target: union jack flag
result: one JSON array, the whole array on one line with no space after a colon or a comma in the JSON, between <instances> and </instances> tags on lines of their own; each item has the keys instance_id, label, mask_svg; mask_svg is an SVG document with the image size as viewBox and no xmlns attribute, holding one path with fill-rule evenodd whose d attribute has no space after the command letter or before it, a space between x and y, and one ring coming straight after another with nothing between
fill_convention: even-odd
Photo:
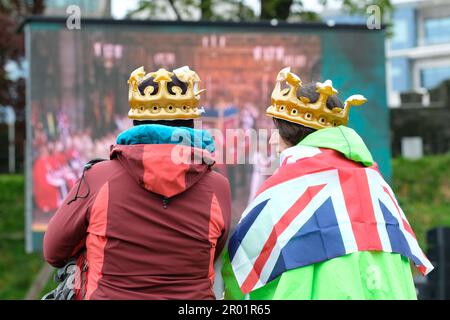
<instances>
[{"instance_id":1,"label":"union jack flag","mask_svg":"<svg viewBox=\"0 0 450 320\"><path fill-rule=\"evenodd\" d=\"M422 251L410 226L391 189L379 172L376 164L370 167L349 160L334 150L303 146L297 146L289 149L276 173L263 184L252 203L245 211L229 243L229 251L232 268L243 293L248 293L264 285L288 270L324 261L359 251L381 251L398 253L412 260L424 275L434 268Z\"/></svg>"}]
</instances>

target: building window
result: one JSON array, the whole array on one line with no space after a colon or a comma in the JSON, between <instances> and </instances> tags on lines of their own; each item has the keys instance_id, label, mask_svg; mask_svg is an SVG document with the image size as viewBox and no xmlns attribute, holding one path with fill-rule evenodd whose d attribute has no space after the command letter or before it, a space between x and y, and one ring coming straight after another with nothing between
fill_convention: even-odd
<instances>
[{"instance_id":1,"label":"building window","mask_svg":"<svg viewBox=\"0 0 450 320\"><path fill-rule=\"evenodd\" d=\"M392 40L392 44L395 46L400 46L407 45L408 43L408 21L404 20L399 20L394 23L394 32Z\"/></svg>"},{"instance_id":2,"label":"building window","mask_svg":"<svg viewBox=\"0 0 450 320\"><path fill-rule=\"evenodd\" d=\"M438 18L429 18L424 21L425 37L426 44L436 44L441 43L450 42L450 16L446 17Z\"/></svg>"},{"instance_id":3,"label":"building window","mask_svg":"<svg viewBox=\"0 0 450 320\"><path fill-rule=\"evenodd\" d=\"M48 0L46 4L46 7L51 8L66 8L68 5L67 1L63 0Z\"/></svg>"},{"instance_id":4,"label":"building window","mask_svg":"<svg viewBox=\"0 0 450 320\"><path fill-rule=\"evenodd\" d=\"M100 7L99 4L100 1L84 0L47 0L46 4L46 8L51 9L61 9L66 10L68 6L72 5L76 5L80 7L82 11L83 12L87 12L91 13L99 10Z\"/></svg>"},{"instance_id":5,"label":"building window","mask_svg":"<svg viewBox=\"0 0 450 320\"><path fill-rule=\"evenodd\" d=\"M425 88L430 89L437 86L443 81L449 79L450 79L450 66L445 66L445 67L423 68L420 72L421 83L421 87Z\"/></svg>"}]
</instances>

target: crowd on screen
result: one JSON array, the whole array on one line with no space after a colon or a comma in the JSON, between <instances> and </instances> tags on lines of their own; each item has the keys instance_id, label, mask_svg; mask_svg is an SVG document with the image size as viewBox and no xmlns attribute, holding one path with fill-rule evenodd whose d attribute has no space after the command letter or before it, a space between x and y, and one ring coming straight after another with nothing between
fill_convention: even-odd
<instances>
[{"instance_id":1,"label":"crowd on screen","mask_svg":"<svg viewBox=\"0 0 450 320\"><path fill-rule=\"evenodd\" d=\"M129 118L115 116L115 130L97 138L98 134L93 133L94 128L89 127L82 130L74 130L70 126L66 115L60 113L56 115L53 127L44 121L33 121L33 167L32 171L33 177L33 192L35 207L41 212L53 213L60 205L62 201L81 175L85 163L94 158L108 158L110 147L115 141L117 134L130 126ZM250 198L255 194L256 190L265 178L264 173L273 160L259 154L250 155L256 160L249 172L239 175L241 179L246 175L251 180L249 184L250 190ZM241 128L255 128L257 124L258 113L255 108L244 108L239 117ZM227 176L231 173L222 166L218 165L216 169ZM248 183L243 181L239 185Z\"/></svg>"},{"instance_id":2,"label":"crowd on screen","mask_svg":"<svg viewBox=\"0 0 450 320\"><path fill-rule=\"evenodd\" d=\"M81 175L85 163L94 158L107 158L109 154L110 145L114 143L117 133L121 131L126 125L124 119L116 118L116 125L117 129L99 138L93 138L93 128L88 128L77 131L70 129L67 122L59 115L59 117L56 128L56 132L49 132L48 128L41 122L33 123L33 146L32 150L33 154L33 191L35 206L42 212L51 212L57 209L69 191Z\"/></svg>"}]
</instances>

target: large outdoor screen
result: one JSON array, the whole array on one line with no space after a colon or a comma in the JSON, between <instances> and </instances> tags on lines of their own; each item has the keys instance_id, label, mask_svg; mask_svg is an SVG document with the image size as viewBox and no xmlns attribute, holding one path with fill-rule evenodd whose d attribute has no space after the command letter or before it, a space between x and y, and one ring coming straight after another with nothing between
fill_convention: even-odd
<instances>
[{"instance_id":1,"label":"large outdoor screen","mask_svg":"<svg viewBox=\"0 0 450 320\"><path fill-rule=\"evenodd\" d=\"M357 130L366 142L385 177L390 178L389 124L385 93L384 30L369 30L363 26L281 25L259 24L168 23L146 22L82 21L81 30L68 30L64 19L49 20L31 20L25 25L27 58L29 67L27 106L27 247L29 251L41 248L43 233L49 220L79 177L86 162L97 157L107 158L110 148L118 134L133 124L128 118L128 79L131 72L142 65L148 73L162 67L171 70L186 65L197 72L201 80L200 86L207 89L202 96L201 105L207 110L202 122L204 128L230 129L243 128L272 128L272 120L265 116L265 110L270 104L270 97L278 71L289 65L301 78L303 82L331 80L343 100L353 94L362 94L369 100L364 107L351 109L349 126ZM261 169L271 165L277 160L267 154L257 154L248 156L256 161L243 164L217 164L216 169L229 178L233 192L233 217L235 222L262 181L267 177Z\"/></svg>"}]
</instances>

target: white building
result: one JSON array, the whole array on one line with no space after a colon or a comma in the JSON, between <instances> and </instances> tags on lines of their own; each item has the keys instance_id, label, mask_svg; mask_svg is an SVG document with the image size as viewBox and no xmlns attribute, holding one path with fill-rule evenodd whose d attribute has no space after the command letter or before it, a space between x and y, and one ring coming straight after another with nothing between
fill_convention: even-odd
<instances>
[{"instance_id":1,"label":"white building","mask_svg":"<svg viewBox=\"0 0 450 320\"><path fill-rule=\"evenodd\" d=\"M390 107L396 107L400 105L400 93L411 91L422 92L426 95L423 100L426 101L427 90L437 86L443 81L450 78L450 0L392 0L395 7L393 15L393 29L394 35L387 43L386 49L387 61L387 78L388 100Z\"/></svg>"},{"instance_id":2,"label":"white building","mask_svg":"<svg viewBox=\"0 0 450 320\"><path fill-rule=\"evenodd\" d=\"M391 18L393 29L393 36L386 41L386 78L388 103L390 107L397 107L401 105L400 93L416 91L423 94L423 103L427 105L427 90L439 85L444 80L450 78L450 0L390 0L394 7ZM335 23L366 24L368 16L343 14L339 6L332 8L326 8L320 13L325 21L331 20Z\"/></svg>"},{"instance_id":3,"label":"white building","mask_svg":"<svg viewBox=\"0 0 450 320\"><path fill-rule=\"evenodd\" d=\"M111 17L111 0L46 0L45 3L44 16L67 16L67 8L72 5L78 6L81 11L82 17L89 18L106 18Z\"/></svg>"}]
</instances>

